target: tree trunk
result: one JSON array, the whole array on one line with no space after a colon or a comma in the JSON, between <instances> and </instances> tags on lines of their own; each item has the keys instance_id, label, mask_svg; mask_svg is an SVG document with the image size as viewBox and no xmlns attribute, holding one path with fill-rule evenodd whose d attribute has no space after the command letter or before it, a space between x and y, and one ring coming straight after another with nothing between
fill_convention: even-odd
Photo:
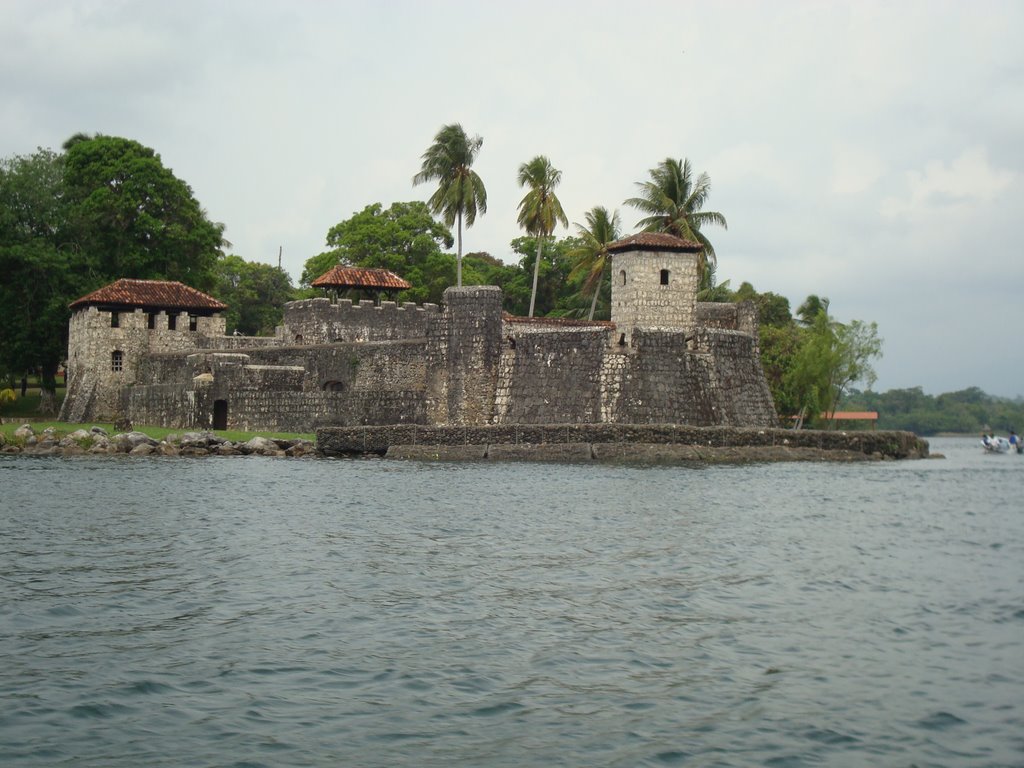
<instances>
[{"instance_id":1,"label":"tree trunk","mask_svg":"<svg viewBox=\"0 0 1024 768\"><path fill-rule=\"evenodd\" d=\"M458 240L457 257L457 287L462 288L462 211L459 209L457 216L457 236Z\"/></svg>"},{"instance_id":2,"label":"tree trunk","mask_svg":"<svg viewBox=\"0 0 1024 768\"><path fill-rule=\"evenodd\" d=\"M535 304L538 284L539 266L541 260L543 240L542 236L538 236L538 247L534 270L529 314L530 319L534 316Z\"/></svg>"},{"instance_id":3,"label":"tree trunk","mask_svg":"<svg viewBox=\"0 0 1024 768\"><path fill-rule=\"evenodd\" d=\"M601 281L599 281L595 289L589 313L588 320L592 321L594 316L599 292L600 292L601 288Z\"/></svg>"}]
</instances>

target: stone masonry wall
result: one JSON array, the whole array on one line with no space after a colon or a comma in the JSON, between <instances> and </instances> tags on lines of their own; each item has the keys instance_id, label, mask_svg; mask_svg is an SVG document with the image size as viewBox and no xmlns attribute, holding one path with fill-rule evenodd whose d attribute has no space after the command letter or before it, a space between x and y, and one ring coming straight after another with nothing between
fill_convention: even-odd
<instances>
[{"instance_id":1,"label":"stone masonry wall","mask_svg":"<svg viewBox=\"0 0 1024 768\"><path fill-rule=\"evenodd\" d=\"M629 252L612 254L611 274L612 278L611 319L628 345L635 327L672 328L690 331L697 325L695 298L699 282L696 255L684 253ZM668 271L668 285L661 284L662 270Z\"/></svg>"},{"instance_id":2,"label":"stone masonry wall","mask_svg":"<svg viewBox=\"0 0 1024 768\"><path fill-rule=\"evenodd\" d=\"M425 408L426 367L424 341L417 341L250 349L243 352L202 351L187 356L153 355L145 361L145 380L161 384L131 388L127 402L128 415L135 423L152 423L175 427L211 427L215 401L222 400L226 406L229 429L272 429L291 432L308 432L322 425L344 425L426 423Z\"/></svg>"},{"instance_id":3,"label":"stone masonry wall","mask_svg":"<svg viewBox=\"0 0 1024 768\"><path fill-rule=\"evenodd\" d=\"M605 328L552 328L541 330L516 324L506 324L506 339L502 350L496 394L494 423L502 424L587 423L601 420L603 357L609 343L609 331Z\"/></svg>"},{"instance_id":4,"label":"stone masonry wall","mask_svg":"<svg viewBox=\"0 0 1024 768\"><path fill-rule=\"evenodd\" d=\"M428 325L427 362L429 372L427 387L427 416L434 423L465 424L489 424L494 416L494 408L502 341L502 291L494 285L446 289L444 296L446 308L439 322Z\"/></svg>"},{"instance_id":5,"label":"stone masonry wall","mask_svg":"<svg viewBox=\"0 0 1024 768\"><path fill-rule=\"evenodd\" d=\"M282 341L288 344L323 344L339 342L359 342L424 338L427 334L427 327L441 312L437 305L428 303L421 306L408 302L400 305L386 300L376 307L372 301L361 301L355 304L350 300L341 300L334 305L326 298L316 298L286 303L282 328Z\"/></svg>"},{"instance_id":6,"label":"stone masonry wall","mask_svg":"<svg viewBox=\"0 0 1024 768\"><path fill-rule=\"evenodd\" d=\"M212 338L224 337L225 321L221 316L195 317L196 330L190 330L190 319L187 313L174 314L176 328L170 329L166 312L156 313L153 317L154 328L150 328L150 315L141 309L117 313L117 327L112 326L111 313L92 306L74 312L69 325L68 391L59 417L66 421L112 420L118 416L121 404L120 390L138 380L138 364L152 351L170 351L183 352L209 345ZM120 370L115 370L114 352L120 353Z\"/></svg>"},{"instance_id":7,"label":"stone masonry wall","mask_svg":"<svg viewBox=\"0 0 1024 768\"><path fill-rule=\"evenodd\" d=\"M697 349L706 350L711 359L709 369L713 374L714 381L711 388L715 395L717 412L719 416L717 423L730 426L773 427L778 425L774 404L762 367L758 350L757 337L737 331L717 330L700 330L697 339Z\"/></svg>"}]
</instances>

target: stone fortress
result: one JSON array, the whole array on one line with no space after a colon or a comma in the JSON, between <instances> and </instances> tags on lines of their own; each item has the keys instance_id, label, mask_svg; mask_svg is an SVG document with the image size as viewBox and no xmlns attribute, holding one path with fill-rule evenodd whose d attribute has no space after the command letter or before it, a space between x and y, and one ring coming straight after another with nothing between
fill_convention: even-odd
<instances>
[{"instance_id":1,"label":"stone fortress","mask_svg":"<svg viewBox=\"0 0 1024 768\"><path fill-rule=\"evenodd\" d=\"M291 432L369 425L420 425L424 426L658 424L769 428L779 424L760 361L756 311L752 304L697 303L698 245L668 235L643 233L611 245L612 310L610 323L513 317L503 313L501 289L490 286L448 288L442 305L320 299L289 302L274 337L227 336L222 302L176 282L120 280L73 302L69 333L68 388L60 419L72 422L125 420L174 428Z\"/></svg>"}]
</instances>

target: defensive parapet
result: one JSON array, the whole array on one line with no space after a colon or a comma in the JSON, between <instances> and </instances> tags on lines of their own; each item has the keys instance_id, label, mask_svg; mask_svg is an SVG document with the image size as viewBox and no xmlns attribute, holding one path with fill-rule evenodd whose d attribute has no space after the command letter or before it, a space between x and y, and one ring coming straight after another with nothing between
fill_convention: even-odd
<instances>
[{"instance_id":1,"label":"defensive parapet","mask_svg":"<svg viewBox=\"0 0 1024 768\"><path fill-rule=\"evenodd\" d=\"M758 328L758 318L756 306L751 300L737 303L727 302L700 302L696 303L697 319L697 325L702 328L739 331L756 336Z\"/></svg>"},{"instance_id":2,"label":"defensive parapet","mask_svg":"<svg viewBox=\"0 0 1024 768\"><path fill-rule=\"evenodd\" d=\"M361 301L341 300L333 304L328 298L313 298L286 303L281 331L282 342L289 344L320 344L346 342L387 341L427 337L427 326L438 319L442 309L435 304L427 303L422 305L406 302L400 305L391 301L384 301L377 305L371 301Z\"/></svg>"}]
</instances>

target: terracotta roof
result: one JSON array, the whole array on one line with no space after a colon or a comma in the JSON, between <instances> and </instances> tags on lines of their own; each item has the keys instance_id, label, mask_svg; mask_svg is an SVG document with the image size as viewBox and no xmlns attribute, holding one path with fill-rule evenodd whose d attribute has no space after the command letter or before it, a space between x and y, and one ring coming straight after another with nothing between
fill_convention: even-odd
<instances>
[{"instance_id":1,"label":"terracotta roof","mask_svg":"<svg viewBox=\"0 0 1024 768\"><path fill-rule=\"evenodd\" d=\"M413 287L410 283L389 270L349 267L339 265L312 281L311 285L315 287L364 288L390 290L404 290Z\"/></svg>"},{"instance_id":2,"label":"terracotta roof","mask_svg":"<svg viewBox=\"0 0 1024 768\"><path fill-rule=\"evenodd\" d=\"M209 295L176 281L140 280L122 278L111 284L90 293L76 300L69 305L72 309L90 305L115 305L133 307L190 310L212 310L217 311L226 309L227 305Z\"/></svg>"},{"instance_id":3,"label":"terracotta roof","mask_svg":"<svg viewBox=\"0 0 1024 768\"><path fill-rule=\"evenodd\" d=\"M699 252L703 247L698 243L680 238L666 233L642 232L614 242L608 245L607 250L612 253L631 251L689 252Z\"/></svg>"}]
</instances>

